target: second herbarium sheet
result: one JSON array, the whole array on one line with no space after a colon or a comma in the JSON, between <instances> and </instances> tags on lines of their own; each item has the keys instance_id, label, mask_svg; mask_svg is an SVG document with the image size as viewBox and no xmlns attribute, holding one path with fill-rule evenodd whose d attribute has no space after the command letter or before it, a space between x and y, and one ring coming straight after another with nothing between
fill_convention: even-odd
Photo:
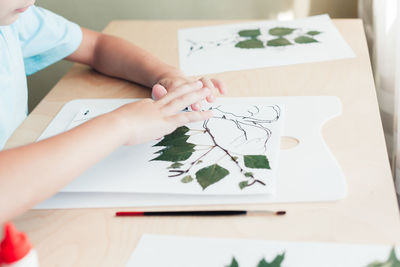
<instances>
[{"instance_id":1,"label":"second herbarium sheet","mask_svg":"<svg viewBox=\"0 0 400 267\"><path fill-rule=\"evenodd\" d=\"M180 68L188 75L198 75L248 69L306 63L349 58L355 57L353 51L343 38L327 14L289 21L261 21L237 24L230 24L181 29L178 32L178 37Z\"/></svg>"}]
</instances>

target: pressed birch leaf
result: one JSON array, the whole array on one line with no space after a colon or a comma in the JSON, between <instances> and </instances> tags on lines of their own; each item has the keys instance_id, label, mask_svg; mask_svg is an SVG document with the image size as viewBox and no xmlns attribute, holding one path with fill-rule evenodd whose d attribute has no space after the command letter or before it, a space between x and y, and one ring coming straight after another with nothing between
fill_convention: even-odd
<instances>
[{"instance_id":1,"label":"pressed birch leaf","mask_svg":"<svg viewBox=\"0 0 400 267\"><path fill-rule=\"evenodd\" d=\"M236 44L235 47L243 49L249 49L260 48L264 48L264 46L263 42L255 38L252 38L252 39L241 41Z\"/></svg>"},{"instance_id":2,"label":"pressed birch leaf","mask_svg":"<svg viewBox=\"0 0 400 267\"><path fill-rule=\"evenodd\" d=\"M193 181L193 180L192 176L188 175L186 176L181 179L182 184L183 183L189 183Z\"/></svg>"},{"instance_id":3,"label":"pressed birch leaf","mask_svg":"<svg viewBox=\"0 0 400 267\"><path fill-rule=\"evenodd\" d=\"M388 260L385 262L378 262L378 261L368 264L367 267L400 267L400 262L396 255L394 247L393 247L390 253Z\"/></svg>"},{"instance_id":4,"label":"pressed birch leaf","mask_svg":"<svg viewBox=\"0 0 400 267\"><path fill-rule=\"evenodd\" d=\"M192 149L197 145L195 145L191 143L185 143L181 144L172 146L167 146L153 153L156 154L160 154L164 153L169 150L177 150L178 152L184 150L188 150ZM179 162L177 161L172 161L175 162Z\"/></svg>"},{"instance_id":5,"label":"pressed birch leaf","mask_svg":"<svg viewBox=\"0 0 400 267\"><path fill-rule=\"evenodd\" d=\"M245 177L252 177L255 175L251 172L248 172L244 173Z\"/></svg>"},{"instance_id":6,"label":"pressed birch leaf","mask_svg":"<svg viewBox=\"0 0 400 267\"><path fill-rule=\"evenodd\" d=\"M292 33L295 29L291 28L281 27L277 27L273 28L269 30L269 34L275 36L284 36Z\"/></svg>"},{"instance_id":7,"label":"pressed birch leaf","mask_svg":"<svg viewBox=\"0 0 400 267\"><path fill-rule=\"evenodd\" d=\"M187 136L184 135L190 130L189 128L185 126L180 126L182 127L178 127L176 130L169 134L164 136L162 140L158 143L153 146L166 146L170 145L167 143L173 142L173 140L179 139ZM188 135L185 141L187 140L189 136Z\"/></svg>"},{"instance_id":8,"label":"pressed birch leaf","mask_svg":"<svg viewBox=\"0 0 400 267\"><path fill-rule=\"evenodd\" d=\"M239 183L239 188L242 189L243 189L248 186L248 181L243 181Z\"/></svg>"},{"instance_id":9,"label":"pressed birch leaf","mask_svg":"<svg viewBox=\"0 0 400 267\"><path fill-rule=\"evenodd\" d=\"M234 258L236 257L233 257L231 262L230 265L225 266L228 267L239 267L239 265L236 259Z\"/></svg>"},{"instance_id":10,"label":"pressed birch leaf","mask_svg":"<svg viewBox=\"0 0 400 267\"><path fill-rule=\"evenodd\" d=\"M179 162L173 162L175 163L171 164L172 165L167 168L171 169L177 169L184 165L185 164L183 164Z\"/></svg>"},{"instance_id":11,"label":"pressed birch leaf","mask_svg":"<svg viewBox=\"0 0 400 267\"><path fill-rule=\"evenodd\" d=\"M313 36L318 35L322 32L316 31L309 31L305 34Z\"/></svg>"},{"instance_id":12,"label":"pressed birch leaf","mask_svg":"<svg viewBox=\"0 0 400 267\"><path fill-rule=\"evenodd\" d=\"M152 160L168 161L175 162L168 168L178 168L183 165L178 161L183 161L188 159L192 154L195 150L194 149L195 145L187 142L189 135L185 135L190 129L185 126L181 126L171 133L165 136L161 141L153 146L164 146L166 147L154 153L156 154L161 154Z\"/></svg>"},{"instance_id":13,"label":"pressed birch leaf","mask_svg":"<svg viewBox=\"0 0 400 267\"><path fill-rule=\"evenodd\" d=\"M244 160L245 166L249 168L260 169L270 169L269 161L265 155L244 155Z\"/></svg>"},{"instance_id":14,"label":"pressed birch leaf","mask_svg":"<svg viewBox=\"0 0 400 267\"><path fill-rule=\"evenodd\" d=\"M258 263L257 267L281 267L281 263L283 262L285 255L285 253L284 253L277 255L272 262L267 262L264 258Z\"/></svg>"},{"instance_id":15,"label":"pressed birch leaf","mask_svg":"<svg viewBox=\"0 0 400 267\"><path fill-rule=\"evenodd\" d=\"M174 138L170 138L161 140L161 141L154 145L155 146L166 146L181 145L187 143L187 141L190 136L186 135L181 135L183 136L178 136Z\"/></svg>"},{"instance_id":16,"label":"pressed birch leaf","mask_svg":"<svg viewBox=\"0 0 400 267\"><path fill-rule=\"evenodd\" d=\"M300 36L296 38L295 37L294 41L299 44L303 44L312 43L319 42L315 39L307 36Z\"/></svg>"},{"instance_id":17,"label":"pressed birch leaf","mask_svg":"<svg viewBox=\"0 0 400 267\"><path fill-rule=\"evenodd\" d=\"M185 145L167 147L161 150L156 152L160 154L159 156L153 159L152 160L152 161L156 160L163 161L168 161L175 162L187 160L192 154L195 150L194 149L195 145L190 143L183 144Z\"/></svg>"},{"instance_id":18,"label":"pressed birch leaf","mask_svg":"<svg viewBox=\"0 0 400 267\"><path fill-rule=\"evenodd\" d=\"M279 38L270 40L267 42L267 46L272 46L276 47L283 46L292 45L292 43L288 40L286 38L280 37Z\"/></svg>"},{"instance_id":19,"label":"pressed birch leaf","mask_svg":"<svg viewBox=\"0 0 400 267\"><path fill-rule=\"evenodd\" d=\"M195 175L196 175L197 182L200 184L204 191L208 186L209 186L219 181L229 174L229 171L222 167L217 164L214 164L207 167L201 169L197 171Z\"/></svg>"},{"instance_id":20,"label":"pressed birch leaf","mask_svg":"<svg viewBox=\"0 0 400 267\"><path fill-rule=\"evenodd\" d=\"M263 258L258 264L257 267L266 267L270 266L268 262L265 262L267 261Z\"/></svg>"},{"instance_id":21,"label":"pressed birch leaf","mask_svg":"<svg viewBox=\"0 0 400 267\"><path fill-rule=\"evenodd\" d=\"M238 32L239 36L244 37L256 37L260 35L261 35L260 29L250 29L248 30L242 30Z\"/></svg>"}]
</instances>

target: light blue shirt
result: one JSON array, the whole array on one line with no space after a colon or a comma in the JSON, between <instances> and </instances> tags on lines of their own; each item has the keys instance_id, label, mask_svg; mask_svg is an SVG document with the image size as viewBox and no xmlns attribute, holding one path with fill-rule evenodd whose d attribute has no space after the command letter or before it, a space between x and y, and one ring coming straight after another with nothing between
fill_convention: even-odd
<instances>
[{"instance_id":1,"label":"light blue shirt","mask_svg":"<svg viewBox=\"0 0 400 267\"><path fill-rule=\"evenodd\" d=\"M79 26L45 9L33 6L21 14L15 23L5 26L0 26L0 150L2 149L7 140L16 128L20 125L27 115L27 88L26 75L30 75L64 58L74 52L80 45L82 38L82 33Z\"/></svg>"}]
</instances>

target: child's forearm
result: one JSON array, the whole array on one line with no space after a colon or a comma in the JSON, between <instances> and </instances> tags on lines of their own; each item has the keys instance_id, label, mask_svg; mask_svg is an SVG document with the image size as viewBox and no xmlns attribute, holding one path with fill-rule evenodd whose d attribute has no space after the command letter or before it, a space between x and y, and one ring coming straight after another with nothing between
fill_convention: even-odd
<instances>
[{"instance_id":1,"label":"child's forearm","mask_svg":"<svg viewBox=\"0 0 400 267\"><path fill-rule=\"evenodd\" d=\"M67 59L89 65L100 72L111 76L133 81L148 87L152 86L160 80L164 76L169 75L182 76L180 70L169 65L160 60L143 49L121 38L116 37L99 33L83 28L83 39L80 47L71 55Z\"/></svg>"},{"instance_id":2,"label":"child's forearm","mask_svg":"<svg viewBox=\"0 0 400 267\"><path fill-rule=\"evenodd\" d=\"M21 147L0 152L0 224L23 212L38 203L49 197L71 181L89 167L116 148L121 145L124 140L119 122L110 115L105 115L82 125L70 131L52 138L36 143Z\"/></svg>"},{"instance_id":3,"label":"child's forearm","mask_svg":"<svg viewBox=\"0 0 400 267\"><path fill-rule=\"evenodd\" d=\"M152 96L156 99L160 98L167 92L174 91L180 86L190 81L180 70L165 63L148 52L123 39L82 28L83 36L82 42L77 50L66 59L89 65L100 72L110 76L116 77L135 82L152 88ZM223 94L227 91L221 81L214 79L209 79L204 77L200 79L204 87L208 87L212 92L206 100L210 102L214 102L216 92ZM191 106L193 110L200 110L200 103L193 103ZM156 88L152 87L156 84Z\"/></svg>"},{"instance_id":4,"label":"child's forearm","mask_svg":"<svg viewBox=\"0 0 400 267\"><path fill-rule=\"evenodd\" d=\"M41 201L49 197L78 176L85 170L123 144L133 145L150 141L172 132L175 128L187 123L207 119L212 115L211 111L197 112L180 112L184 107L204 99L212 92L207 88L203 88L202 83L198 81L182 85L177 91L169 93L157 101L146 99L125 105L110 113L98 117L60 135L29 145L0 152L0 225L4 222L30 208Z\"/></svg>"}]
</instances>

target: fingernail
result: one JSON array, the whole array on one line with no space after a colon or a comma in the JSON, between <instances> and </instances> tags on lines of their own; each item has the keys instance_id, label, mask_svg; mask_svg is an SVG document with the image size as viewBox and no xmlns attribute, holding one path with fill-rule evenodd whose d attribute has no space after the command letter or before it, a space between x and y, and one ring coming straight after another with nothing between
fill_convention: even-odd
<instances>
[{"instance_id":1,"label":"fingernail","mask_svg":"<svg viewBox=\"0 0 400 267\"><path fill-rule=\"evenodd\" d=\"M198 103L195 103L194 106L195 110L200 110L201 107L200 106Z\"/></svg>"}]
</instances>

